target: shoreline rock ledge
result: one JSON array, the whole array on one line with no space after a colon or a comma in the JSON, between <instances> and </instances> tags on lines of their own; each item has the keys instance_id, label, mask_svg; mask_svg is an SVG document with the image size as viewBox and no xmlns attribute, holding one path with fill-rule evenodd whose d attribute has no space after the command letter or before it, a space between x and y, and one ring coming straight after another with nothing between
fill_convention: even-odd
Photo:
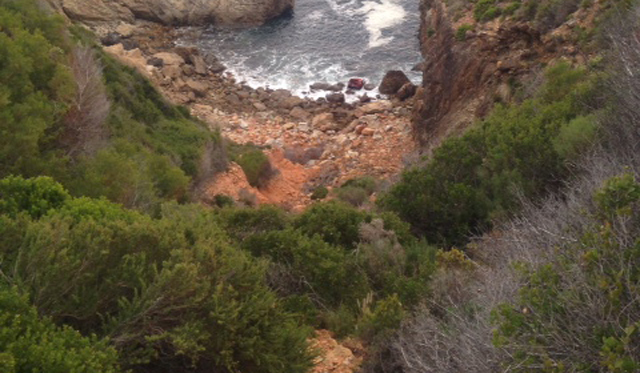
<instances>
[{"instance_id":1,"label":"shoreline rock ledge","mask_svg":"<svg viewBox=\"0 0 640 373\"><path fill-rule=\"evenodd\" d=\"M292 10L296 0L132 0L45 0L49 5L72 20L92 25L117 22L133 23L137 20L151 21L170 26L191 26L208 24L227 25L258 25Z\"/></svg>"}]
</instances>

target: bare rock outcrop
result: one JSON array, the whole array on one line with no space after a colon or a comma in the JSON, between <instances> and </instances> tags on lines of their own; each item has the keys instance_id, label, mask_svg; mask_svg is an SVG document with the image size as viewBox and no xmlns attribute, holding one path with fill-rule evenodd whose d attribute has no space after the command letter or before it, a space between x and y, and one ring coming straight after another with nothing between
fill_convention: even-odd
<instances>
[{"instance_id":1,"label":"bare rock outcrop","mask_svg":"<svg viewBox=\"0 0 640 373\"><path fill-rule=\"evenodd\" d=\"M397 93L406 83L410 83L410 81L406 75L401 71L395 70L391 70L386 73L382 81L379 86L380 93L385 94L392 95Z\"/></svg>"},{"instance_id":2,"label":"bare rock outcrop","mask_svg":"<svg viewBox=\"0 0 640 373\"><path fill-rule=\"evenodd\" d=\"M114 22L124 22L131 23L138 19L156 22L166 25L199 25L211 23L226 25L251 25L260 24L293 9L295 0L46 0L53 8L75 21L90 24L96 24Z\"/></svg>"},{"instance_id":3,"label":"bare rock outcrop","mask_svg":"<svg viewBox=\"0 0 640 373\"><path fill-rule=\"evenodd\" d=\"M532 69L540 62L537 57L544 53L544 46L540 33L526 23L507 21L492 29L476 33L462 42L455 38L456 27L447 11L444 0L421 0L421 18L420 41L425 62L421 67L423 71L423 82L416 92L412 122L414 135L423 145L435 144L441 139L466 128L478 117L485 115L492 106L498 89L512 79L531 73Z\"/></svg>"}]
</instances>

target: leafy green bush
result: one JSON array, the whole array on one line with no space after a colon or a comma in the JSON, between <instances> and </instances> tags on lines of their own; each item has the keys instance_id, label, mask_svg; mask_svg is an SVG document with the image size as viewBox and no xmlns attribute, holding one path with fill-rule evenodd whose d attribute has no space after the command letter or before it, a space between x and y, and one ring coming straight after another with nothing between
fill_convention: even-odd
<instances>
[{"instance_id":1,"label":"leafy green bush","mask_svg":"<svg viewBox=\"0 0 640 373\"><path fill-rule=\"evenodd\" d=\"M313 200L320 200L324 199L328 196L329 192L327 188L323 186L320 186L315 189L314 190L310 198Z\"/></svg>"},{"instance_id":2,"label":"leafy green bush","mask_svg":"<svg viewBox=\"0 0 640 373\"><path fill-rule=\"evenodd\" d=\"M369 290L365 276L357 267L355 261L343 249L327 244L317 235L309 237L297 230L288 229L281 231L275 231L254 235L243 242L244 249L259 257L266 257L286 268L287 277L281 279L273 285L286 295L296 294L301 295L306 294L320 305L325 306L336 306L342 304L355 306L356 300L364 297Z\"/></svg>"},{"instance_id":3,"label":"leafy green bush","mask_svg":"<svg viewBox=\"0 0 640 373\"><path fill-rule=\"evenodd\" d=\"M466 35L467 31L470 31L474 29L474 26L469 24L464 24L459 27L456 31L455 37L457 41L461 41L461 42L466 40Z\"/></svg>"},{"instance_id":4,"label":"leafy green bush","mask_svg":"<svg viewBox=\"0 0 640 373\"><path fill-rule=\"evenodd\" d=\"M342 184L339 188L335 189L333 192L338 199L353 206L358 207L364 204L375 191L377 187L377 182L371 177L366 176L358 178L351 179Z\"/></svg>"},{"instance_id":5,"label":"leafy green bush","mask_svg":"<svg viewBox=\"0 0 640 373\"><path fill-rule=\"evenodd\" d=\"M597 120L592 116L580 116L575 118L560 128L558 135L553 141L554 148L562 159L576 159L578 155L584 152L595 140L598 129Z\"/></svg>"},{"instance_id":6,"label":"leafy green bush","mask_svg":"<svg viewBox=\"0 0 640 373\"><path fill-rule=\"evenodd\" d=\"M349 187L362 189L369 195L373 194L377 188L377 184L376 180L372 177L368 176L363 176L365 177L361 177L348 180L341 185L340 188L345 188Z\"/></svg>"},{"instance_id":7,"label":"leafy green bush","mask_svg":"<svg viewBox=\"0 0 640 373\"><path fill-rule=\"evenodd\" d=\"M503 13L505 15L509 16L514 14L519 10L522 5L523 4L519 1L514 1L506 7L504 8Z\"/></svg>"},{"instance_id":8,"label":"leafy green bush","mask_svg":"<svg viewBox=\"0 0 640 373\"><path fill-rule=\"evenodd\" d=\"M35 308L30 306L28 302L28 297L20 295L16 289L8 287L4 282L0 282L0 371L7 373L36 372L64 373L71 372L102 373L113 373L120 372L117 353L105 340L100 340L94 336L88 338L82 336L76 331L68 327L57 327L48 319L39 317Z\"/></svg>"},{"instance_id":9,"label":"leafy green bush","mask_svg":"<svg viewBox=\"0 0 640 373\"><path fill-rule=\"evenodd\" d=\"M284 230L289 226L291 219L283 210L271 205L262 205L256 209L249 208L235 209L229 208L218 211L217 216L221 226L224 228L229 236L239 242L252 235L277 230Z\"/></svg>"},{"instance_id":10,"label":"leafy green bush","mask_svg":"<svg viewBox=\"0 0 640 373\"><path fill-rule=\"evenodd\" d=\"M204 124L190 117L188 113L178 107L168 103L149 81L132 68L122 66L112 57L100 52L104 67L104 74L107 90L114 104L114 108L108 122L112 137L136 144L143 144L153 153L165 155L172 159L177 160L176 165L186 174L195 178L205 171L199 169L201 160L205 155L206 146L223 147L220 133L210 131Z\"/></svg>"},{"instance_id":11,"label":"leafy green bush","mask_svg":"<svg viewBox=\"0 0 640 373\"><path fill-rule=\"evenodd\" d=\"M62 186L49 177L39 177L31 179L25 179L19 176L11 176L0 180L0 214L7 214L14 217L21 212L25 212L34 218L38 218L44 215L50 210L62 207L71 197Z\"/></svg>"},{"instance_id":12,"label":"leafy green bush","mask_svg":"<svg viewBox=\"0 0 640 373\"><path fill-rule=\"evenodd\" d=\"M375 218L369 223L362 223L360 227L360 235L361 239L356 250L356 258L358 265L366 275L372 290L378 298L387 297L394 295L399 297L400 301L408 307L416 305L428 293L428 284L431 276L435 270L435 251L429 246L415 241L403 246L398 240L396 233L385 228L385 222L380 218Z\"/></svg>"},{"instance_id":13,"label":"leafy green bush","mask_svg":"<svg viewBox=\"0 0 640 373\"><path fill-rule=\"evenodd\" d=\"M54 152L42 151L51 146L55 139L52 135L60 128L62 117L75 92L72 75L67 64L65 48L69 47L63 40L63 21L57 17L47 17L40 13L33 0L19 1L1 0L0 5L0 73L0 152L0 178L12 173L30 176L55 172L57 168L65 166L66 161Z\"/></svg>"},{"instance_id":14,"label":"leafy green bush","mask_svg":"<svg viewBox=\"0 0 640 373\"><path fill-rule=\"evenodd\" d=\"M214 203L216 206L221 208L226 207L231 207L235 205L235 202L232 197L222 194L218 194L214 196Z\"/></svg>"},{"instance_id":15,"label":"leafy green bush","mask_svg":"<svg viewBox=\"0 0 640 373\"><path fill-rule=\"evenodd\" d=\"M369 196L366 190L362 188L356 187L346 186L348 187L342 187L334 190L333 192L338 199L351 205L355 207L361 206L368 201Z\"/></svg>"},{"instance_id":16,"label":"leafy green bush","mask_svg":"<svg viewBox=\"0 0 640 373\"><path fill-rule=\"evenodd\" d=\"M488 21L499 16L501 12L500 8L496 7L496 0L480 0L475 4L474 11L474 19L479 22Z\"/></svg>"},{"instance_id":17,"label":"leafy green bush","mask_svg":"<svg viewBox=\"0 0 640 373\"><path fill-rule=\"evenodd\" d=\"M385 333L399 328L404 317L404 309L396 294L376 302L374 310L372 310L367 307L363 310L363 314L357 325L357 330L359 335L366 340L372 340L376 337L382 339Z\"/></svg>"},{"instance_id":18,"label":"leafy green bush","mask_svg":"<svg viewBox=\"0 0 640 373\"><path fill-rule=\"evenodd\" d=\"M322 326L334 332L337 338L343 338L353 334L355 331L357 323L357 315L352 308L345 305L341 305L336 309L323 313L322 318Z\"/></svg>"},{"instance_id":19,"label":"leafy green bush","mask_svg":"<svg viewBox=\"0 0 640 373\"><path fill-rule=\"evenodd\" d=\"M352 208L346 204L334 201L318 203L311 206L295 219L292 225L307 235L312 236L316 234L320 235L324 241L332 245L340 246L349 249L354 248L359 240L359 228L360 224L367 219L367 215Z\"/></svg>"},{"instance_id":20,"label":"leafy green bush","mask_svg":"<svg viewBox=\"0 0 640 373\"><path fill-rule=\"evenodd\" d=\"M600 210L608 219L617 215L627 215L631 214L631 209L634 203L640 200L640 186L635 179L633 175L629 173L609 179L601 189L595 194L594 199Z\"/></svg>"},{"instance_id":21,"label":"leafy green bush","mask_svg":"<svg viewBox=\"0 0 640 373\"><path fill-rule=\"evenodd\" d=\"M241 166L250 185L256 187L264 187L270 179L274 176L275 172L271 165L269 158L259 149L253 149L239 155L235 160Z\"/></svg>"}]
</instances>

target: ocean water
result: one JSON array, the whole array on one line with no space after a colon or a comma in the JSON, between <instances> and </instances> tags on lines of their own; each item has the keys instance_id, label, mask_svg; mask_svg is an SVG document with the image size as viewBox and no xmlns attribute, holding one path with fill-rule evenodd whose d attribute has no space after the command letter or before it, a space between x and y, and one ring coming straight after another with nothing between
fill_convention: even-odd
<instances>
[{"instance_id":1,"label":"ocean water","mask_svg":"<svg viewBox=\"0 0 640 373\"><path fill-rule=\"evenodd\" d=\"M395 69L403 70L412 81L419 82L421 77L418 73L411 72L411 68L421 60L417 35L419 26L419 5L417 0L297 0L294 12L274 20L263 26L249 29L228 29L212 27L185 32L180 42L184 44L195 45L216 55L238 79L254 87L286 88L304 96L309 90L308 86L314 82L345 83L352 77L359 77L377 85L388 70Z\"/></svg>"}]
</instances>

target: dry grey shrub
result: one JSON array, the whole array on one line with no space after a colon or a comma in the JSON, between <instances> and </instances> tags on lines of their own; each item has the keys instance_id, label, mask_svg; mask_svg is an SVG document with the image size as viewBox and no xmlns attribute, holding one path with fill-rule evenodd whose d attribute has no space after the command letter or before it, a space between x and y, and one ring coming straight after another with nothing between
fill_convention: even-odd
<instances>
[{"instance_id":1,"label":"dry grey shrub","mask_svg":"<svg viewBox=\"0 0 640 373\"><path fill-rule=\"evenodd\" d=\"M360 223L359 230L360 242L357 249L358 254L364 259L369 269L377 274L392 269L394 269L400 273L405 266L405 261L406 257L403 247L398 241L394 231L384 230L384 220L377 218L368 223Z\"/></svg>"},{"instance_id":2,"label":"dry grey shrub","mask_svg":"<svg viewBox=\"0 0 640 373\"><path fill-rule=\"evenodd\" d=\"M226 141L222 138L218 141L210 141L206 143L205 147L198 166L198 174L194 181L193 188L196 194L201 198L205 198L206 187L208 186L212 178L228 169L228 155Z\"/></svg>"},{"instance_id":3,"label":"dry grey shrub","mask_svg":"<svg viewBox=\"0 0 640 373\"><path fill-rule=\"evenodd\" d=\"M104 124L109 114L111 106L103 82L102 67L95 57L94 51L89 47L79 46L72 51L71 66L76 85L76 93L64 121L65 126L61 141L67 150L67 154L73 157L82 154L93 154L99 149L107 134Z\"/></svg>"},{"instance_id":4,"label":"dry grey shrub","mask_svg":"<svg viewBox=\"0 0 640 373\"><path fill-rule=\"evenodd\" d=\"M238 202L250 207L257 206L258 202L258 198L256 194L245 188L242 188L238 193Z\"/></svg>"},{"instance_id":5,"label":"dry grey shrub","mask_svg":"<svg viewBox=\"0 0 640 373\"><path fill-rule=\"evenodd\" d=\"M640 8L637 7L606 31L611 45L609 60L615 70L605 87L618 105L601 120L603 131L602 142L591 150L578 165L576 177L561 192L538 203L523 201L523 210L518 217L500 225L491 233L477 239L474 259L482 265L475 272L462 279L441 271L433 281L433 289L441 289L401 330L385 352L385 361L377 365L373 371L380 372L488 373L539 370L541 367L526 367L512 364L511 352L523 347L509 345L497 349L492 342L494 327L491 321L491 311L499 304L511 304L515 307L523 307L516 302L517 291L523 285L522 278L514 269L514 263L525 263L531 268L548 263L554 263L559 255L578 261L579 253L558 252L558 248L576 243L588 229L599 223L594 214L593 194L611 177L630 172L640 179L640 36ZM563 289L572 289L581 297L569 300L579 305L562 318L563 324L552 328L556 332L545 336L548 350L558 358L597 363L601 358L598 350L585 347L584 338L595 326L607 322L611 325L626 318L639 319L640 315L628 314L639 309L640 295L633 296L624 310L627 314L609 314L607 310L605 296L586 279L586 274L581 266L576 265L561 274ZM640 234L639 230L623 219L612 224L620 247L631 247ZM625 265L622 252L615 263L602 263L602 267L612 265L614 269ZM464 288L454 296L447 296L448 291Z\"/></svg>"},{"instance_id":6,"label":"dry grey shrub","mask_svg":"<svg viewBox=\"0 0 640 373\"><path fill-rule=\"evenodd\" d=\"M551 262L558 253L555 248L576 242L595 222L588 212L592 210L592 196L608 178L629 170L618 158L604 157L598 151L584 162L585 175L570 185L563 194L551 197L539 204L526 203L521 216L499 226L492 234L477 239L476 260L482 265L473 273L440 271L433 280L432 287L435 293L429 302L401 331L391 347L394 367L400 366L402 372L466 372L487 373L514 371L516 367L502 364L510 360L510 346L495 348L492 342L494 326L491 321L491 311L499 305L505 303L520 307L516 301L517 290L523 285L521 277L514 269L514 263L525 263L532 268ZM551 336L559 349L581 346L573 337L582 336L581 329L601 321L604 299L588 286L584 273L577 270L572 273L564 273L564 280L574 287L581 287L587 301L572 318L576 323L558 328L567 332ZM576 355L582 353L598 357L598 352L575 349L563 353Z\"/></svg>"}]
</instances>

